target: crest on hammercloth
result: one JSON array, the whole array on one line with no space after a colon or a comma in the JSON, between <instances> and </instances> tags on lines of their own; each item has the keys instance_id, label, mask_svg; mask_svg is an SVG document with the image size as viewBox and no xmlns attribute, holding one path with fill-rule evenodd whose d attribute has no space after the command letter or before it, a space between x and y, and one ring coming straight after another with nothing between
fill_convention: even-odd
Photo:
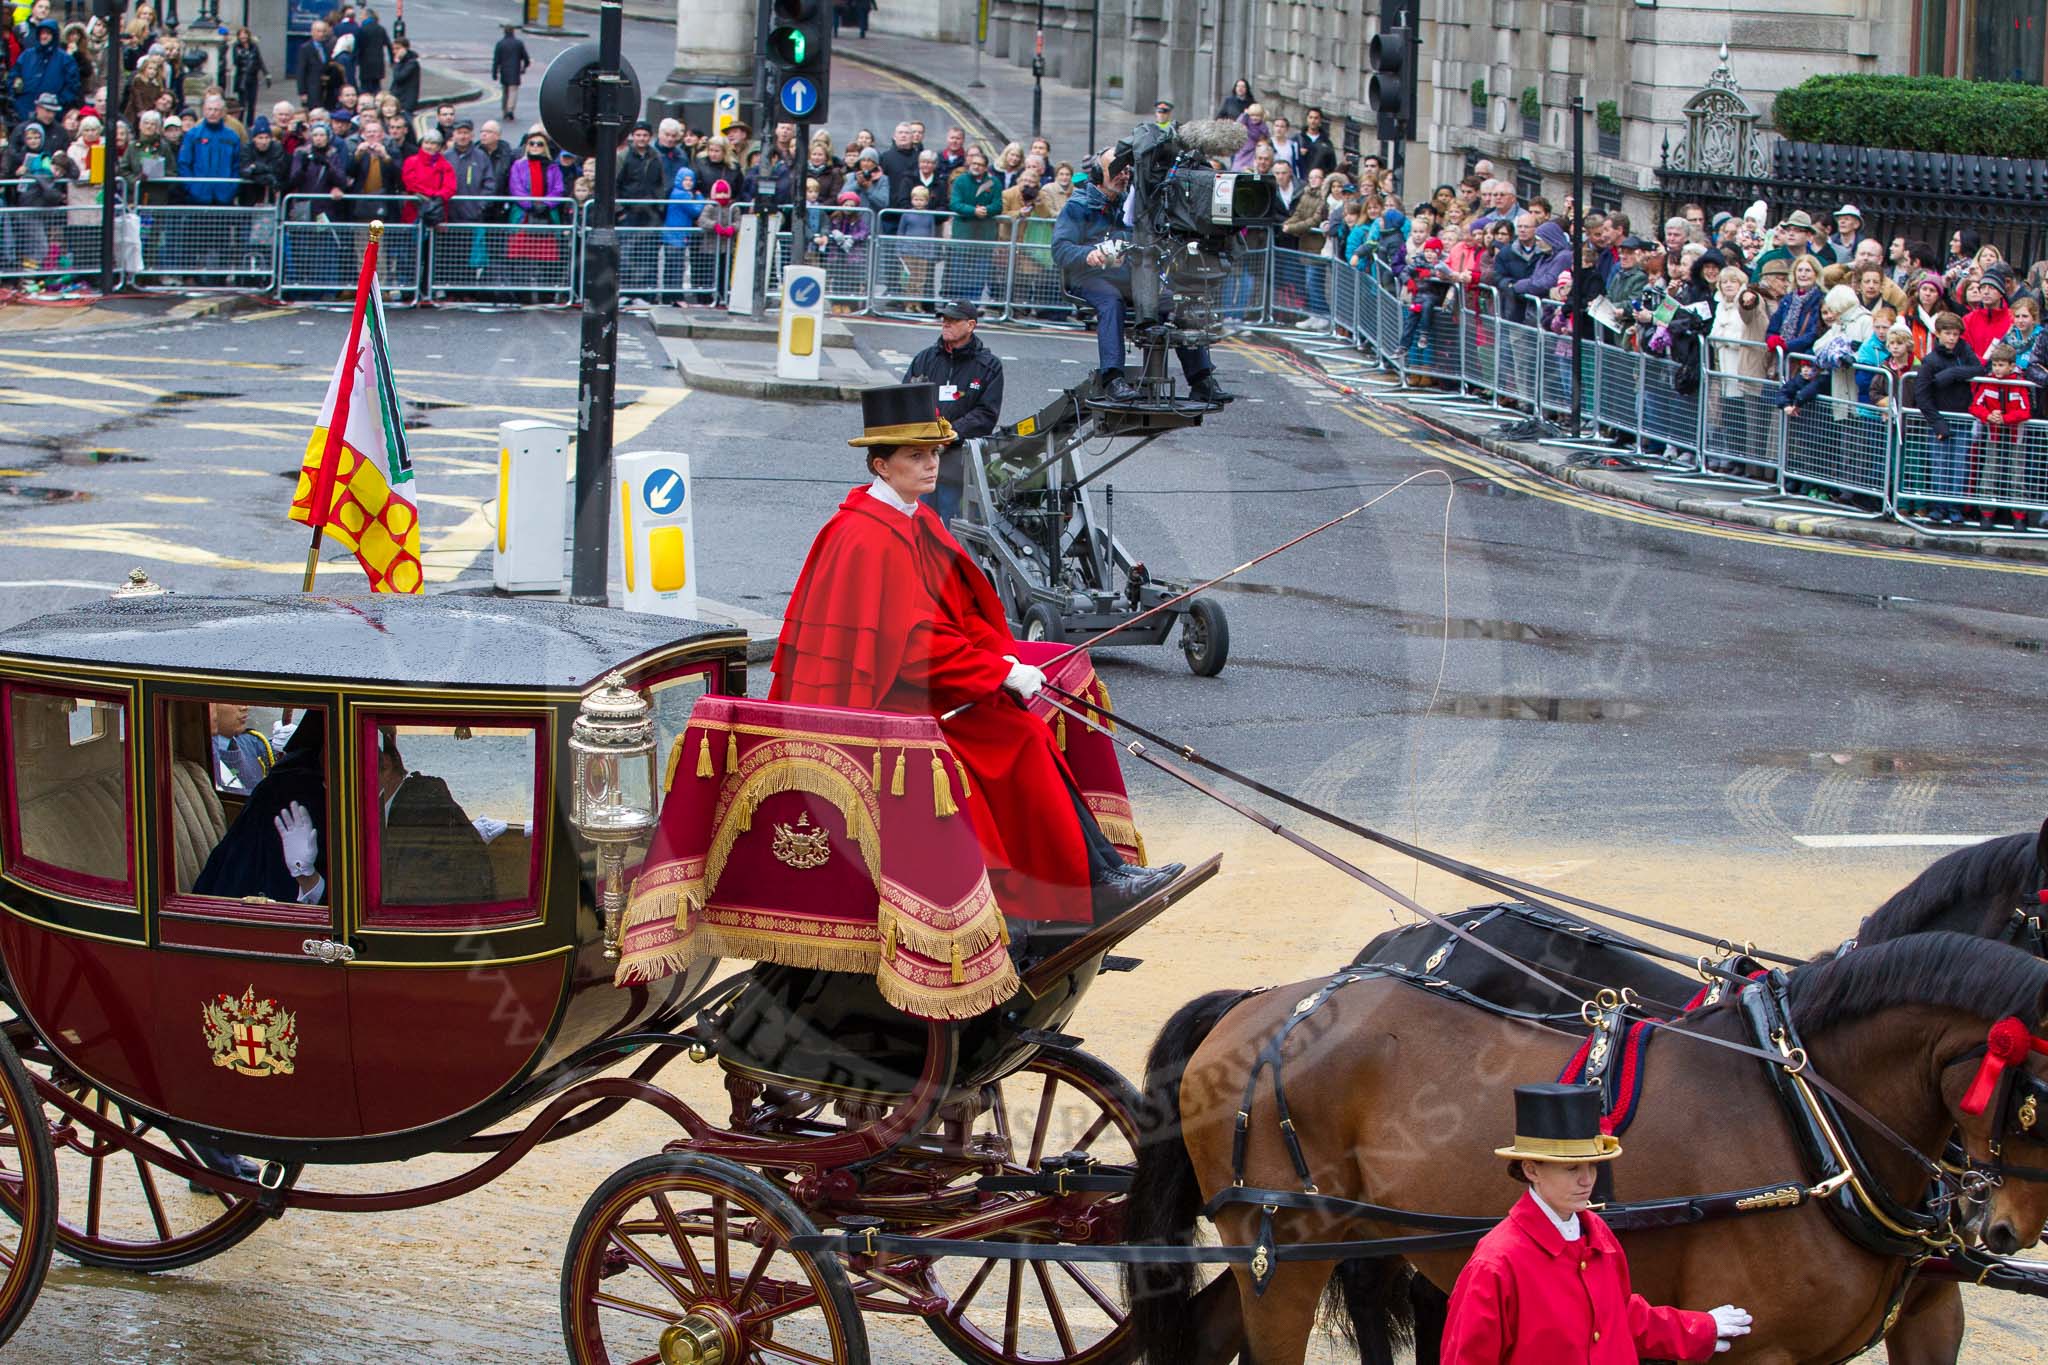
<instances>
[{"instance_id":1,"label":"crest on hammercloth","mask_svg":"<svg viewBox=\"0 0 2048 1365\"><path fill-rule=\"evenodd\" d=\"M211 1052L214 1065L255 1077L293 1073L299 1040L295 1016L279 1007L275 999L257 999L252 984L239 999L224 993L202 1003L203 1040Z\"/></svg>"},{"instance_id":2,"label":"crest on hammercloth","mask_svg":"<svg viewBox=\"0 0 2048 1365\"><path fill-rule=\"evenodd\" d=\"M825 829L811 826L807 812L800 815L794 826L777 823L774 827L773 855L784 864L799 870L808 870L823 865L830 857L829 836Z\"/></svg>"}]
</instances>

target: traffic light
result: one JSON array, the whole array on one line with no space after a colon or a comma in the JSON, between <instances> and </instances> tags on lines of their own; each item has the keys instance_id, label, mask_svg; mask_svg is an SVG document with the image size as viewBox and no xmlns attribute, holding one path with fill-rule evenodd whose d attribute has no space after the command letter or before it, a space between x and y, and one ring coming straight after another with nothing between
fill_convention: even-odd
<instances>
[{"instance_id":1,"label":"traffic light","mask_svg":"<svg viewBox=\"0 0 2048 1365\"><path fill-rule=\"evenodd\" d=\"M1368 103L1377 116L1379 140L1392 143L1411 140L1416 126L1417 80L1414 30L1410 22L1407 0L1383 0L1380 31L1369 42L1369 60L1373 69L1368 88Z\"/></svg>"},{"instance_id":2,"label":"traffic light","mask_svg":"<svg viewBox=\"0 0 2048 1365\"><path fill-rule=\"evenodd\" d=\"M776 119L820 124L828 118L831 38L831 0L762 0L768 8L765 53L769 103Z\"/></svg>"}]
</instances>

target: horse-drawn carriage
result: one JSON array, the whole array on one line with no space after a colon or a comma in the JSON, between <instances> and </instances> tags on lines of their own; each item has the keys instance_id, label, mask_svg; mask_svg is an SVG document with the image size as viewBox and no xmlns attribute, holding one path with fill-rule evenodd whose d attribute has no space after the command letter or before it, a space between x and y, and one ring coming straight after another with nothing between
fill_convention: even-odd
<instances>
[{"instance_id":1,"label":"horse-drawn carriage","mask_svg":"<svg viewBox=\"0 0 2048 1365\"><path fill-rule=\"evenodd\" d=\"M0 634L0 945L12 1015L0 1051L0 1199L14 1220L0 1291L0 1333L22 1321L53 1249L89 1264L155 1271L217 1255L290 1208L373 1211L422 1206L481 1187L540 1144L586 1131L628 1103L650 1104L677 1125L670 1150L629 1165L591 1197L564 1262L563 1321L576 1360L866 1359L853 1284L837 1257L790 1252L786 1237L865 1224L976 1236L1112 1240L1121 1234L1115 1195L1070 1199L1042 1158L1129 1160L1136 1134L1131 1086L1058 1033L1119 938L1214 870L1213 862L1109 927L1006 920L962 811L967 780L929 719L749 703L742 632L566 605L463 597L191 598L147 590L35 619ZM1046 1324L1059 1358L1103 1359L1123 1350L1113 1288L1081 1276L998 1276L947 1266L910 1282L862 1278L858 1308L914 1314L967 1359L1020 1360L1019 1332ZM476 1154L468 1173L417 1188L352 1194L301 1183L309 1166L401 1160L433 1151ZM1111 747L1075 730L1069 757L1104 828L1134 857L1140 846ZM661 1067L686 1053L724 1068L731 1114L711 1119L654 1084ZM1054 675L1092 696L1095 679L1078 655ZM676 882L669 850L697 858L693 883ZM656 847L629 913L626 874ZM715 976L740 953L765 965Z\"/></svg>"},{"instance_id":2,"label":"horse-drawn carriage","mask_svg":"<svg viewBox=\"0 0 2048 1365\"><path fill-rule=\"evenodd\" d=\"M2042 1295L2048 1280L2004 1254L2040 1236L2039 1137L2048 1084L2027 1056L2048 1001L2038 905L2044 864L2031 842L1966 902L1874 916L1853 952L1751 985L1755 962L1698 958L1699 999L1681 1002L1667 947L1608 933L1535 888L1336 822L1532 903L1445 921L1324 849L1320 855L1429 921L1296 990L1220 994L1183 1008L1160 1035L1146 1098L1061 1031L1120 939L1216 871L1214 858L1113 920L1011 917L1020 893L982 863L968 819L969 779L930 718L748 701L744 635L620 613L464 598L184 598L145 590L0 631L0 953L12 1015L0 1047L0 1331L20 1325L54 1250L93 1265L152 1271L214 1256L291 1208L370 1212L425 1206L483 1186L532 1151L640 1102L675 1124L674 1139L614 1173L584 1203L564 1259L560 1304L572 1361L869 1361L868 1319L918 1322L965 1361L1084 1363L1222 1357L1247 1339L1260 1358L1290 1359L1334 1270L1357 1329L1376 1340L1410 1303L1403 1260L1441 1282L1498 1211L1468 1163L1497 1117L1483 1086L1591 1059L1644 1036L1642 997L1689 1007L1656 1065L1721 1087L1647 1109L1631 1144L1684 1157L1612 1215L1680 1266L1649 1260L1639 1285L1795 1256L1854 1282L1802 1312L1800 1360L1915 1320L1960 1333L1952 1298L1920 1312L1908 1295L1940 1273ZM1089 809L1127 856L1142 859L1101 686L1084 657L1020 649L1049 667L1045 713ZM355 1194L301 1182L307 1166L394 1161L431 1152L475 1155L467 1173L413 1188ZM713 1118L655 1083L682 1054L720 1067L728 1112ZM1781 1098L1789 1124L1747 1120L1743 1142L1699 1143L1737 1085ZM1361 1171L1358 1155L1422 1151L1400 1124L1425 1111L1447 1156ZM1204 1201L1224 1245L1193 1245L1192 1220ZM1901 1017L1939 1030L1931 1071L1926 1040L1891 1027ZM1988 1007L2031 1016L1983 1034ZM1478 1068L1463 1051L1475 1031L1494 1051ZM1197 1264L1231 1267L1196 1292ZM1384 1037L1415 1039L1391 1065Z\"/></svg>"}]
</instances>

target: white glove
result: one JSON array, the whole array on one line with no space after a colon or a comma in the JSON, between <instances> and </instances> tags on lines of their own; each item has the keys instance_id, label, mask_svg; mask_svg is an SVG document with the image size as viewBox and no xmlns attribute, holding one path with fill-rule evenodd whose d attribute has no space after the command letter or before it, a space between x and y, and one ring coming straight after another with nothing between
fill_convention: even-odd
<instances>
[{"instance_id":1,"label":"white glove","mask_svg":"<svg viewBox=\"0 0 2048 1365\"><path fill-rule=\"evenodd\" d=\"M1020 699L1028 702L1039 692L1046 680L1045 674L1036 667L1012 660L1009 673L1002 685L1017 695Z\"/></svg>"},{"instance_id":2,"label":"white glove","mask_svg":"<svg viewBox=\"0 0 2048 1365\"><path fill-rule=\"evenodd\" d=\"M270 736L274 749L281 752L287 745L298 724L296 720L289 722L281 720L271 723Z\"/></svg>"},{"instance_id":3,"label":"white glove","mask_svg":"<svg viewBox=\"0 0 2048 1365\"><path fill-rule=\"evenodd\" d=\"M472 819L472 825L487 844L506 832L509 827L506 821L487 816L480 816Z\"/></svg>"},{"instance_id":4,"label":"white glove","mask_svg":"<svg viewBox=\"0 0 2048 1365\"><path fill-rule=\"evenodd\" d=\"M273 822L280 838L283 856L289 871L295 877L313 875L318 854L318 835L310 816L301 803L292 802Z\"/></svg>"},{"instance_id":5,"label":"white glove","mask_svg":"<svg viewBox=\"0 0 2048 1365\"><path fill-rule=\"evenodd\" d=\"M1751 1332L1752 1315L1744 1309L1730 1305L1725 1305L1709 1310L1717 1332L1716 1353L1724 1353L1732 1348L1732 1339L1747 1335Z\"/></svg>"}]
</instances>

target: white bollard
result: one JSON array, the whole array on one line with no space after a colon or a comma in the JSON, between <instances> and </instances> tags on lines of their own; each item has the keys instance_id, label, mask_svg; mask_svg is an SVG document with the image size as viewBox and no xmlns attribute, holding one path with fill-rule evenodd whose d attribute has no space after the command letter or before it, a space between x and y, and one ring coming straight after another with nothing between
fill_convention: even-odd
<instances>
[{"instance_id":1,"label":"white bollard","mask_svg":"<svg viewBox=\"0 0 2048 1365\"><path fill-rule=\"evenodd\" d=\"M777 375L785 379L817 380L820 376L825 299L826 271L813 266L789 266L783 270L783 290L780 311Z\"/></svg>"},{"instance_id":2,"label":"white bollard","mask_svg":"<svg viewBox=\"0 0 2048 1365\"><path fill-rule=\"evenodd\" d=\"M697 609L690 461L686 453L653 451L615 456L614 465L620 500L619 540L622 545L626 609L694 619Z\"/></svg>"},{"instance_id":3,"label":"white bollard","mask_svg":"<svg viewBox=\"0 0 2048 1365\"><path fill-rule=\"evenodd\" d=\"M568 585L564 539L568 499L566 476L572 457L573 431L542 421L519 420L500 423L500 453L492 582L498 590L510 592L560 592Z\"/></svg>"},{"instance_id":4,"label":"white bollard","mask_svg":"<svg viewBox=\"0 0 2048 1365\"><path fill-rule=\"evenodd\" d=\"M759 235L760 216L750 211L741 215L736 234L731 240L731 251L727 309L730 316L752 315L758 282L757 277L760 268Z\"/></svg>"}]
</instances>

